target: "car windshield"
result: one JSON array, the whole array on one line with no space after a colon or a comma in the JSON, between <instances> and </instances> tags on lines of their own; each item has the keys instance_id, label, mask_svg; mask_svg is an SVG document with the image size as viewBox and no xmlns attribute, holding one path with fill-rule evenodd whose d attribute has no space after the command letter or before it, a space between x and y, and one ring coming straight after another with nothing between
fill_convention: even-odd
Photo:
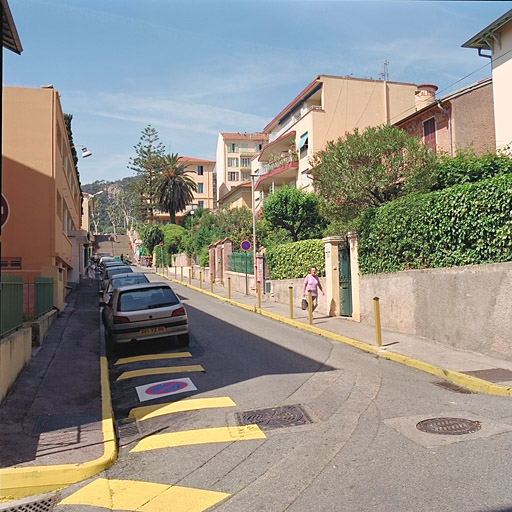
<instances>
[{"instance_id":1,"label":"car windshield","mask_svg":"<svg viewBox=\"0 0 512 512\"><path fill-rule=\"evenodd\" d=\"M132 276L126 276L117 278L113 278L110 282L108 287L107 292L111 293L115 289L121 286L133 285L136 284L145 283L149 282L145 275L134 275Z\"/></svg>"},{"instance_id":2,"label":"car windshield","mask_svg":"<svg viewBox=\"0 0 512 512\"><path fill-rule=\"evenodd\" d=\"M125 273L131 273L134 271L129 267L124 266L126 267L117 267L109 268L106 273L105 277L108 278L116 274Z\"/></svg>"},{"instance_id":3,"label":"car windshield","mask_svg":"<svg viewBox=\"0 0 512 512\"><path fill-rule=\"evenodd\" d=\"M160 287L156 288L144 288L123 292L119 298L117 310L121 312L125 312L152 309L171 306L179 304L179 299L169 287Z\"/></svg>"}]
</instances>

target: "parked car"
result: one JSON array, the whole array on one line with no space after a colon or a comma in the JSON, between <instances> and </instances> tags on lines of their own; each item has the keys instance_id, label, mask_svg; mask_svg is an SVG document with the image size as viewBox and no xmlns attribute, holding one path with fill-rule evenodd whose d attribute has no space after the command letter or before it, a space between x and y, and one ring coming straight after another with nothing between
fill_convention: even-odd
<instances>
[{"instance_id":1,"label":"parked car","mask_svg":"<svg viewBox=\"0 0 512 512\"><path fill-rule=\"evenodd\" d=\"M145 273L137 272L123 272L125 273L114 274L108 281L106 285L100 305L104 306L108 303L113 292L117 287L124 286L145 283L150 282Z\"/></svg>"},{"instance_id":2,"label":"parked car","mask_svg":"<svg viewBox=\"0 0 512 512\"><path fill-rule=\"evenodd\" d=\"M102 292L105 288L109 280L113 275L125 273L133 273L133 269L126 265L120 265L118 266L112 266L106 267L100 279L100 289Z\"/></svg>"},{"instance_id":3,"label":"parked car","mask_svg":"<svg viewBox=\"0 0 512 512\"><path fill-rule=\"evenodd\" d=\"M177 296L168 284L157 282L117 287L104 310L105 333L108 347L135 342L143 342L151 340L168 340L176 337L179 346L187 346L189 342L189 329L188 318L185 308Z\"/></svg>"}]
</instances>

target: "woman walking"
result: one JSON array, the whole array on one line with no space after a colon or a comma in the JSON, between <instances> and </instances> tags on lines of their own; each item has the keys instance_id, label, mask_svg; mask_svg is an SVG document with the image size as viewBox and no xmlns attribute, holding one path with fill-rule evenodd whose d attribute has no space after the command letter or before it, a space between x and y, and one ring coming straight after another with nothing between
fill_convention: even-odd
<instances>
[{"instance_id":1,"label":"woman walking","mask_svg":"<svg viewBox=\"0 0 512 512\"><path fill-rule=\"evenodd\" d=\"M309 274L304 278L304 286L303 297L307 297L306 296L310 290L311 291L312 297L312 304L313 310L317 307L318 303L318 290L319 288L323 295L324 293L317 274L317 269L315 266L311 266Z\"/></svg>"}]
</instances>

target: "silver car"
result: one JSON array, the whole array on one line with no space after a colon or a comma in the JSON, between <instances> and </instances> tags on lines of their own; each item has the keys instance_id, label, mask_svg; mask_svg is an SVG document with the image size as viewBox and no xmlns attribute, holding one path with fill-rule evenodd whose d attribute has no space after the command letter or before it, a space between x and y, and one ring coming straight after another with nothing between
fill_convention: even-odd
<instances>
[{"instance_id":1,"label":"silver car","mask_svg":"<svg viewBox=\"0 0 512 512\"><path fill-rule=\"evenodd\" d=\"M187 313L182 303L168 284L157 282L127 286L116 288L104 310L105 331L107 344L114 346L134 342L143 342L158 339L165 340L176 337L179 346L187 346L189 342L189 329Z\"/></svg>"},{"instance_id":2,"label":"silver car","mask_svg":"<svg viewBox=\"0 0 512 512\"><path fill-rule=\"evenodd\" d=\"M121 273L112 275L106 285L100 305L105 306L109 301L114 289L123 286L145 283L150 282L145 273L137 272L128 273L128 272Z\"/></svg>"},{"instance_id":3,"label":"silver car","mask_svg":"<svg viewBox=\"0 0 512 512\"><path fill-rule=\"evenodd\" d=\"M123 264L116 266L112 266L106 267L104 271L100 277L100 293L102 293L106 286L110 278L114 275L125 273L133 273L133 269L125 264Z\"/></svg>"}]
</instances>

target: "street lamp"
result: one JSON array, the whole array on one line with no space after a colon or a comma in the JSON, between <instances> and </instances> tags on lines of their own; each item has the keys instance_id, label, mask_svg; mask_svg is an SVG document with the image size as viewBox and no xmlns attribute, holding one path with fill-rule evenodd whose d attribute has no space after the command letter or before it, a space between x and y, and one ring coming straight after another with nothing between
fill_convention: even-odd
<instances>
[{"instance_id":1,"label":"street lamp","mask_svg":"<svg viewBox=\"0 0 512 512\"><path fill-rule=\"evenodd\" d=\"M257 270L256 249L256 228L255 205L255 180L257 176L256 172L251 172L251 199L252 211L253 233L253 262L255 285L257 282Z\"/></svg>"},{"instance_id":2,"label":"street lamp","mask_svg":"<svg viewBox=\"0 0 512 512\"><path fill-rule=\"evenodd\" d=\"M75 148L79 148L80 146L82 153L82 158L86 158L92 155L92 152L86 149L88 148L83 145L78 144L71 147Z\"/></svg>"},{"instance_id":3,"label":"street lamp","mask_svg":"<svg viewBox=\"0 0 512 512\"><path fill-rule=\"evenodd\" d=\"M193 230L193 223L195 211L194 209L194 205L192 204L191 203L191 208L190 212L191 218L191 230Z\"/></svg>"}]
</instances>

